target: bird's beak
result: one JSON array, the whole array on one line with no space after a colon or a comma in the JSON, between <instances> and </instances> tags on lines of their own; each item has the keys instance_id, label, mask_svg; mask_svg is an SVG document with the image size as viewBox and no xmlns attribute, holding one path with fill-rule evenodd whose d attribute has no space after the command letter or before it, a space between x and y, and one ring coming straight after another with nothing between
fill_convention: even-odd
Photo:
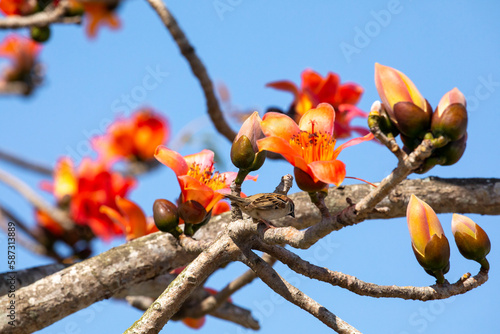
<instances>
[{"instance_id":1,"label":"bird's beak","mask_svg":"<svg viewBox=\"0 0 500 334\"><path fill-rule=\"evenodd\" d=\"M295 215L293 211L288 214L294 218L295 218Z\"/></svg>"}]
</instances>

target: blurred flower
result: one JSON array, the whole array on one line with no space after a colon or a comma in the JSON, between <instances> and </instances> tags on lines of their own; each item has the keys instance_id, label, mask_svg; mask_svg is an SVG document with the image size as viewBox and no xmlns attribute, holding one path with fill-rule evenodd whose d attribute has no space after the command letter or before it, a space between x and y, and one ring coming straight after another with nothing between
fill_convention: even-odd
<instances>
[{"instance_id":1,"label":"blurred flower","mask_svg":"<svg viewBox=\"0 0 500 334\"><path fill-rule=\"evenodd\" d=\"M217 202L212 210L212 215L214 216L230 211L230 204L225 201L220 200L222 201Z\"/></svg>"},{"instance_id":2,"label":"blurred flower","mask_svg":"<svg viewBox=\"0 0 500 334\"><path fill-rule=\"evenodd\" d=\"M114 2L103 2L95 1L97 2L89 1L82 2L76 1L81 4L85 13L86 25L86 31L87 35L91 38L95 38L100 27L106 25L110 28L115 30L120 28L121 24L119 19L115 12L119 4L119 1ZM73 6L79 6L77 4Z\"/></svg>"},{"instance_id":3,"label":"blurred flower","mask_svg":"<svg viewBox=\"0 0 500 334\"><path fill-rule=\"evenodd\" d=\"M430 127L430 122L432 114L432 110L429 104L421 94L411 80L401 72L393 68L375 63L375 84L383 105L391 120L404 135L411 137L422 136Z\"/></svg>"},{"instance_id":4,"label":"blurred flower","mask_svg":"<svg viewBox=\"0 0 500 334\"><path fill-rule=\"evenodd\" d=\"M208 214L217 202L223 198L222 193L229 193L231 182L236 178L237 172L228 172L224 173L214 172L214 153L209 150L204 150L198 153L183 157L178 153L169 149L164 146L158 146L155 155L156 159L174 171L177 177L181 190L181 199L180 210L182 204L190 201L194 201L202 205ZM247 179L256 180L258 177L248 176Z\"/></svg>"},{"instance_id":5,"label":"blurred flower","mask_svg":"<svg viewBox=\"0 0 500 334\"><path fill-rule=\"evenodd\" d=\"M119 196L117 196L115 200L117 209L112 208L106 205L100 206L100 211L106 215L116 224L121 227L126 237L127 241L129 241L142 236L159 231L153 222L148 220L141 208L135 203Z\"/></svg>"},{"instance_id":6,"label":"blurred flower","mask_svg":"<svg viewBox=\"0 0 500 334\"><path fill-rule=\"evenodd\" d=\"M291 112L291 117L298 123L303 115L309 110L316 107L320 103L329 103L335 109L336 115L334 132L335 131L337 139L347 138L351 136L351 132L354 131L362 135L368 134L368 129L360 127L350 126L350 121L356 117L367 117L366 113L355 107L359 100L363 92L363 88L359 85L354 83L348 83L340 84L340 79L338 75L330 71L325 78L311 69L307 69L302 72L302 80L300 88L292 82L287 80L271 82L265 86L290 92L294 95L294 100L290 108Z\"/></svg>"},{"instance_id":7,"label":"blurred flower","mask_svg":"<svg viewBox=\"0 0 500 334\"><path fill-rule=\"evenodd\" d=\"M240 169L246 169L251 171L259 169L265 161L265 152L259 152L256 141L264 137L261 126L261 119L257 111L255 112L245 120L233 142L230 154L233 164Z\"/></svg>"},{"instance_id":8,"label":"blurred flower","mask_svg":"<svg viewBox=\"0 0 500 334\"><path fill-rule=\"evenodd\" d=\"M52 219L46 212L35 209L35 220L37 224L41 226L47 230L55 236L60 237L64 234L64 230L59 223Z\"/></svg>"},{"instance_id":9,"label":"blurred flower","mask_svg":"<svg viewBox=\"0 0 500 334\"><path fill-rule=\"evenodd\" d=\"M33 0L0 0L0 10L3 14L7 16L16 15L22 16L32 14L36 8L37 2Z\"/></svg>"},{"instance_id":10,"label":"blurred flower","mask_svg":"<svg viewBox=\"0 0 500 334\"><path fill-rule=\"evenodd\" d=\"M489 265L485 258L489 253L491 248L491 244L488 236L484 230L471 219L465 216L457 214L453 214L452 221L452 231L458 248L460 252L465 258L479 262L485 270L489 270Z\"/></svg>"},{"instance_id":11,"label":"blurred flower","mask_svg":"<svg viewBox=\"0 0 500 334\"><path fill-rule=\"evenodd\" d=\"M100 211L100 206L105 205L117 211L120 210L116 204L115 200L116 196L125 197L129 191L135 184L135 180L110 170L107 164L100 161L93 161L87 158L83 159L79 167L75 169L71 160L67 157L64 157L59 160L55 169L53 183L42 182L42 188L53 193L57 200L59 205L64 207L68 206L69 212L71 217L76 223L89 226L95 235L107 240L114 235L119 235L123 233L122 229L117 225L105 214Z\"/></svg>"},{"instance_id":12,"label":"blurred flower","mask_svg":"<svg viewBox=\"0 0 500 334\"><path fill-rule=\"evenodd\" d=\"M107 128L107 133L101 136L93 137L92 144L103 160L112 162L121 158L132 160L146 161L154 158L155 149L159 145L164 144L168 139L170 134L169 127L167 120L159 114L150 109L141 109L132 114L130 118L117 120Z\"/></svg>"},{"instance_id":13,"label":"blurred flower","mask_svg":"<svg viewBox=\"0 0 500 334\"><path fill-rule=\"evenodd\" d=\"M412 243L412 247L415 255L421 266L431 275L437 278L439 284L444 282L444 274L448 272L449 268L449 261L450 251L449 244L438 218L435 212L429 205L412 194L407 209L407 221Z\"/></svg>"},{"instance_id":14,"label":"blurred flower","mask_svg":"<svg viewBox=\"0 0 500 334\"><path fill-rule=\"evenodd\" d=\"M468 119L466 107L466 101L464 96L456 87L443 96L438 105L432 117L431 125L431 129L434 136L442 135L447 137L452 141L456 141L460 139L465 135L467 127Z\"/></svg>"},{"instance_id":15,"label":"blurred flower","mask_svg":"<svg viewBox=\"0 0 500 334\"><path fill-rule=\"evenodd\" d=\"M204 325L206 321L206 317L204 315L203 317L197 318L191 318L187 317L181 320L187 326L194 329L199 329ZM203 287L205 291L212 295L217 295L218 291L214 289L206 287ZM232 299L228 297L228 302L232 303ZM184 270L184 267L180 268Z\"/></svg>"},{"instance_id":16,"label":"blurred flower","mask_svg":"<svg viewBox=\"0 0 500 334\"><path fill-rule=\"evenodd\" d=\"M0 45L0 57L4 57L10 59L11 63L4 71L0 80L0 82L20 82L32 87L41 80L40 75L37 71L37 58L41 48L40 44L28 38L19 35L11 34L4 39Z\"/></svg>"},{"instance_id":17,"label":"blurred flower","mask_svg":"<svg viewBox=\"0 0 500 334\"><path fill-rule=\"evenodd\" d=\"M316 109L311 109L303 115L298 125L288 116L278 113L266 113L261 124L264 134L269 137L259 140L257 143L260 150L266 150L280 154L295 167L294 171L297 184L303 191L318 191L324 189L328 184L332 183L338 186L343 182L346 172L344 163L336 158L340 152L345 148L373 138L372 134L350 140L335 149L334 123L335 117L334 109L328 103L320 103Z\"/></svg>"}]
</instances>

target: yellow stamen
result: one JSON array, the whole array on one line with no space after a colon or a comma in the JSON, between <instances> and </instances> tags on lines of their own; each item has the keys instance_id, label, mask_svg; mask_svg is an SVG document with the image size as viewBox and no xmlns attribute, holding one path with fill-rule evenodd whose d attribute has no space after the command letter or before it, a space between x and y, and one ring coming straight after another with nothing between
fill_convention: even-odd
<instances>
[{"instance_id":1,"label":"yellow stamen","mask_svg":"<svg viewBox=\"0 0 500 334\"><path fill-rule=\"evenodd\" d=\"M290 145L295 148L298 148L306 163L310 163L314 161L329 161L334 160L334 149L336 141L334 137L327 133L314 132L314 122L312 125L312 132L302 131L290 139Z\"/></svg>"},{"instance_id":2,"label":"yellow stamen","mask_svg":"<svg viewBox=\"0 0 500 334\"><path fill-rule=\"evenodd\" d=\"M188 175L198 180L202 183L206 185L213 190L217 190L225 188L226 177L218 172L213 172L213 165L202 170L200 164L195 163L189 166L189 170L187 174Z\"/></svg>"}]
</instances>

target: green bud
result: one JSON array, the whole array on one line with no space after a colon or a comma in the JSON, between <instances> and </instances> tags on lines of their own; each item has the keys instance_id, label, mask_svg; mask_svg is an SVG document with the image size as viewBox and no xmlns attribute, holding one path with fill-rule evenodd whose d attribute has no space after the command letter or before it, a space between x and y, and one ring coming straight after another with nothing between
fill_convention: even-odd
<instances>
[{"instance_id":1,"label":"green bud","mask_svg":"<svg viewBox=\"0 0 500 334\"><path fill-rule=\"evenodd\" d=\"M42 43L47 41L50 37L51 33L50 27L46 26L40 27L36 26L32 26L30 29L30 35L31 37L34 41Z\"/></svg>"},{"instance_id":2,"label":"green bud","mask_svg":"<svg viewBox=\"0 0 500 334\"><path fill-rule=\"evenodd\" d=\"M466 148L467 134L466 132L465 135L460 139L456 141L451 142L441 148L436 150L433 154L434 155L442 158L443 162L442 161L441 165L446 166L452 165L459 161L463 154Z\"/></svg>"},{"instance_id":3,"label":"green bud","mask_svg":"<svg viewBox=\"0 0 500 334\"><path fill-rule=\"evenodd\" d=\"M231 148L230 156L233 163L237 168L243 169L247 169L251 166L255 159L255 152L253 148L252 144L249 138L245 135L241 135L233 144Z\"/></svg>"}]
</instances>

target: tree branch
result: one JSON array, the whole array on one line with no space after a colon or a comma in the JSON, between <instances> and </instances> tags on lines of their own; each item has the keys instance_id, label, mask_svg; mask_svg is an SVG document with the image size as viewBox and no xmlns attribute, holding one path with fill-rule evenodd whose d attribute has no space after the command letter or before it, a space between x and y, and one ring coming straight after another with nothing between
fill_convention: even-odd
<instances>
[{"instance_id":1,"label":"tree branch","mask_svg":"<svg viewBox=\"0 0 500 334\"><path fill-rule=\"evenodd\" d=\"M169 31L181 52L188 62L194 75L196 76L202 88L206 101L208 113L217 131L231 141L235 138L236 134L227 123L224 117L215 93L213 84L203 63L197 55L194 48L189 42L186 36L164 3L160 0L146 0L156 12L165 26Z\"/></svg>"},{"instance_id":2,"label":"tree branch","mask_svg":"<svg viewBox=\"0 0 500 334\"><path fill-rule=\"evenodd\" d=\"M36 163L14 155L10 153L0 150L0 160L5 161L22 168L39 173L46 176L52 177L53 169L43 165L39 163Z\"/></svg>"},{"instance_id":3,"label":"tree branch","mask_svg":"<svg viewBox=\"0 0 500 334\"><path fill-rule=\"evenodd\" d=\"M10 16L0 19L0 29L17 29L26 27L37 26L46 26L53 23L58 23L81 24L81 16L69 17L65 17L66 13L66 2L61 1L61 2L57 7L45 10L32 15L26 16Z\"/></svg>"},{"instance_id":4,"label":"tree branch","mask_svg":"<svg viewBox=\"0 0 500 334\"><path fill-rule=\"evenodd\" d=\"M329 311L324 307L306 295L301 291L289 283L276 272L273 268L254 253L250 251L246 251L240 260L252 269L260 279L270 287L274 291L290 302L303 309L321 321L326 325L334 330L338 333L361 333Z\"/></svg>"},{"instance_id":5,"label":"tree branch","mask_svg":"<svg viewBox=\"0 0 500 334\"><path fill-rule=\"evenodd\" d=\"M96 302L114 295L123 289L187 264L195 257L194 253L189 253L182 249L170 234L156 233L135 240L67 268L18 291L20 299L15 308L19 315L17 324L29 331L39 330L67 316ZM447 213L454 212L496 215L500 215L500 179L445 179L433 177L429 178L403 181L388 194L369 214L368 219L387 219L405 216L406 208L409 198L412 193L428 203L438 213ZM307 228L320 220L319 212L311 202L307 193L299 193L289 196L294 200L297 219L282 219L272 223L277 226L293 225L297 229ZM370 192L370 186L362 184L331 188L325 202L332 213L343 208L346 198L351 198L354 202L358 201ZM215 216L195 234L196 238L207 242L214 239L228 225L230 213ZM0 331L10 328L4 321L8 318L0 317ZM35 300L35 304L28 304L29 297ZM8 301L2 296L0 305ZM281 230L281 227L270 230ZM72 290L72 295L67 297Z\"/></svg>"},{"instance_id":6,"label":"tree branch","mask_svg":"<svg viewBox=\"0 0 500 334\"><path fill-rule=\"evenodd\" d=\"M5 171L0 168L0 182L2 182L10 187L21 195L27 200L36 208L47 213L50 217L58 222L65 230L69 230L73 227L74 223L68 216L65 212L55 207L48 203L45 199L40 196L25 183L16 177Z\"/></svg>"},{"instance_id":7,"label":"tree branch","mask_svg":"<svg viewBox=\"0 0 500 334\"><path fill-rule=\"evenodd\" d=\"M294 271L307 277L328 283L332 285L344 288L359 295L381 298L398 298L410 300L419 300L423 301L450 298L449 297L465 293L481 285L486 282L488 278L488 274L484 272L480 272L475 276L465 275L459 279L456 283L452 284L433 285L428 287L398 286L386 286L365 282L353 276L330 270L326 268L319 267L304 260L294 253L279 246L267 245L262 243L255 248L271 254Z\"/></svg>"},{"instance_id":8,"label":"tree branch","mask_svg":"<svg viewBox=\"0 0 500 334\"><path fill-rule=\"evenodd\" d=\"M139 319L125 332L126 334L137 333L158 333L179 309L192 292L214 272L221 265L234 259L239 250L234 244L227 234L223 234L185 268Z\"/></svg>"}]
</instances>

